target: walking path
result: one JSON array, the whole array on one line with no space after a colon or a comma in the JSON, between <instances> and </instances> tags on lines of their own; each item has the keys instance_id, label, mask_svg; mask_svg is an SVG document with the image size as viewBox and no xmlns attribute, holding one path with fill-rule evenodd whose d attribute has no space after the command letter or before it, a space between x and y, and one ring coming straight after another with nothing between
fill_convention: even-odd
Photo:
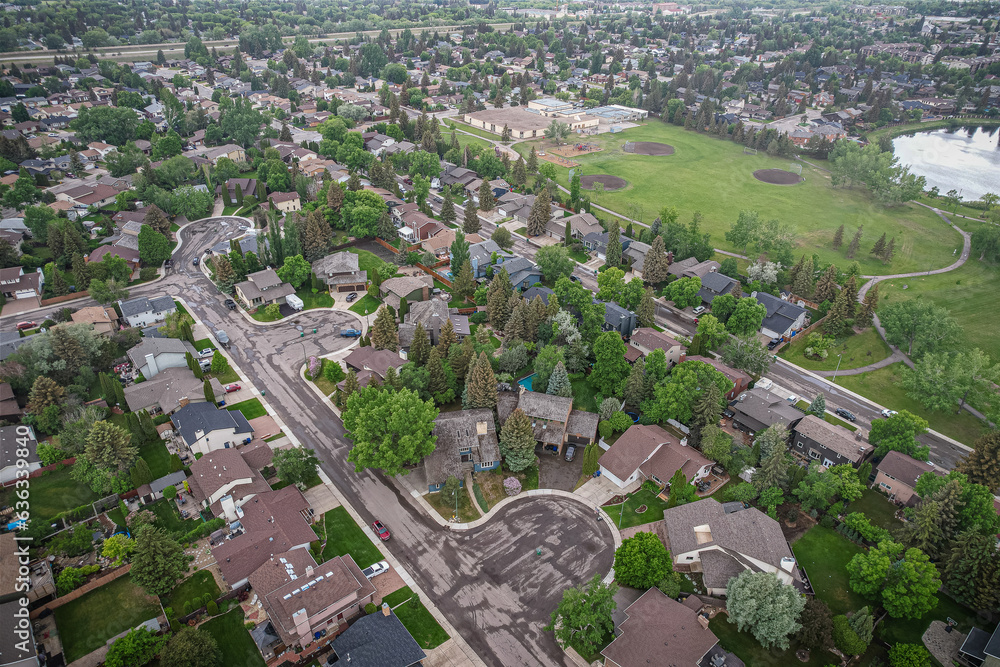
<instances>
[{"instance_id":1,"label":"walking path","mask_svg":"<svg viewBox=\"0 0 1000 667\"><path fill-rule=\"evenodd\" d=\"M823 371L817 370L812 372L822 377L830 377L858 375L871 371L877 370L901 361L905 363L908 361L907 356L897 349L891 355L880 361L857 368L837 371Z\"/></svg>"}]
</instances>

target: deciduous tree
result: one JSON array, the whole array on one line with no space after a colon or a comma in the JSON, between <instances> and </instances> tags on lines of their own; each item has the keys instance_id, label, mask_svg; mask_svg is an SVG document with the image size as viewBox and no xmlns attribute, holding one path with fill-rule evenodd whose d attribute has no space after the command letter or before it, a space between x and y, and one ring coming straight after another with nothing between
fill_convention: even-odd
<instances>
[{"instance_id":1,"label":"deciduous tree","mask_svg":"<svg viewBox=\"0 0 1000 667\"><path fill-rule=\"evenodd\" d=\"M749 571L749 570L730 580L727 586L727 609L729 622L734 623L741 632L749 630L765 648L777 647L783 649L788 648L789 636L800 629L799 617L806 604L805 598L794 587L783 584L774 573Z\"/></svg>"},{"instance_id":2,"label":"deciduous tree","mask_svg":"<svg viewBox=\"0 0 1000 667\"><path fill-rule=\"evenodd\" d=\"M890 541L885 541L868 551L855 555L847 566L851 586L854 591L879 604L894 618L920 618L937 605L936 593L941 583L937 570L924 552L914 548L906 549L903 545Z\"/></svg>"},{"instance_id":3,"label":"deciduous tree","mask_svg":"<svg viewBox=\"0 0 1000 667\"><path fill-rule=\"evenodd\" d=\"M406 474L405 466L416 464L435 449L436 437L431 434L438 411L431 400L423 401L415 392L405 388L392 392L383 391L381 387L364 387L347 398L343 416L344 424L354 442L347 459L354 464L357 472L365 468L380 469L388 475Z\"/></svg>"},{"instance_id":4,"label":"deciduous tree","mask_svg":"<svg viewBox=\"0 0 1000 667\"><path fill-rule=\"evenodd\" d=\"M558 642L565 648L571 645L578 647L589 654L600 648L606 636L612 633L614 627L613 614L617 606L614 598L619 588L613 583L603 583L600 574L595 574L586 587L573 587L564 591L561 601L551 615L551 623L545 627L545 631L553 631Z\"/></svg>"},{"instance_id":5,"label":"deciduous tree","mask_svg":"<svg viewBox=\"0 0 1000 667\"><path fill-rule=\"evenodd\" d=\"M643 590L653 587L672 572L670 556L663 543L655 533L641 532L630 538L625 539L615 552L614 568L616 581L626 586Z\"/></svg>"}]
</instances>

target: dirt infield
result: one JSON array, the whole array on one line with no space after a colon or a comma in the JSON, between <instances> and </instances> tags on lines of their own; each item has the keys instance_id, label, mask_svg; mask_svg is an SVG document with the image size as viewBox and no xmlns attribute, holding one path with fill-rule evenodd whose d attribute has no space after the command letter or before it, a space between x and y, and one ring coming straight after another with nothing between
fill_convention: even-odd
<instances>
[{"instance_id":1,"label":"dirt infield","mask_svg":"<svg viewBox=\"0 0 1000 667\"><path fill-rule=\"evenodd\" d=\"M601 151L601 147L596 145L583 143L574 143L563 146L547 148L547 151L563 157L570 158Z\"/></svg>"},{"instance_id":2,"label":"dirt infield","mask_svg":"<svg viewBox=\"0 0 1000 667\"><path fill-rule=\"evenodd\" d=\"M764 169L753 172L753 176L758 180L766 183L780 185L794 185L799 183L805 179L801 176L792 172L776 169Z\"/></svg>"},{"instance_id":3,"label":"dirt infield","mask_svg":"<svg viewBox=\"0 0 1000 667\"><path fill-rule=\"evenodd\" d=\"M545 155L539 154L537 156L540 160L547 161L562 167L573 168L580 166L580 163L545 151Z\"/></svg>"},{"instance_id":4,"label":"dirt infield","mask_svg":"<svg viewBox=\"0 0 1000 667\"><path fill-rule=\"evenodd\" d=\"M671 145L655 142L634 142L634 148L633 153L641 155L660 156L673 155L674 149Z\"/></svg>"},{"instance_id":5,"label":"dirt infield","mask_svg":"<svg viewBox=\"0 0 1000 667\"><path fill-rule=\"evenodd\" d=\"M619 190L627 186L628 182L622 178L610 175L585 175L580 178L582 188L588 190L594 190L594 183L601 183L604 187L605 191Z\"/></svg>"}]
</instances>

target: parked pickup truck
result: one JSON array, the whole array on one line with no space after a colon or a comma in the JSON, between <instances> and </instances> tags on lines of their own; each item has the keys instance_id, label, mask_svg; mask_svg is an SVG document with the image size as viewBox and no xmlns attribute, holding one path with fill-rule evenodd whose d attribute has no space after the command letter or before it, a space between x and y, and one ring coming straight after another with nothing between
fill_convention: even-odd
<instances>
[{"instance_id":1,"label":"parked pickup truck","mask_svg":"<svg viewBox=\"0 0 1000 667\"><path fill-rule=\"evenodd\" d=\"M353 329L344 329L340 331L340 337L349 337L356 338L361 337L362 334L361 330Z\"/></svg>"}]
</instances>

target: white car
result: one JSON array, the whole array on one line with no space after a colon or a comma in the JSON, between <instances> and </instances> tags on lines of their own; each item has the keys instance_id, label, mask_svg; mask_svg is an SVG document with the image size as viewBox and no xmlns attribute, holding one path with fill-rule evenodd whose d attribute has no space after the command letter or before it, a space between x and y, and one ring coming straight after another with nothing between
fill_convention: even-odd
<instances>
[{"instance_id":1,"label":"white car","mask_svg":"<svg viewBox=\"0 0 1000 667\"><path fill-rule=\"evenodd\" d=\"M881 412L882 417L887 418L891 417L897 414L898 414L897 411L886 409L882 409Z\"/></svg>"},{"instance_id":2,"label":"white car","mask_svg":"<svg viewBox=\"0 0 1000 667\"><path fill-rule=\"evenodd\" d=\"M387 561L380 561L367 568L362 571L366 578L370 580L376 576L386 572L389 570L389 565Z\"/></svg>"},{"instance_id":3,"label":"white car","mask_svg":"<svg viewBox=\"0 0 1000 667\"><path fill-rule=\"evenodd\" d=\"M706 308L703 306L699 305L693 309L693 314L695 315L699 315L705 312Z\"/></svg>"},{"instance_id":4,"label":"white car","mask_svg":"<svg viewBox=\"0 0 1000 667\"><path fill-rule=\"evenodd\" d=\"M204 358L212 356L214 353L214 348L206 348L199 351L198 354L200 358Z\"/></svg>"}]
</instances>

